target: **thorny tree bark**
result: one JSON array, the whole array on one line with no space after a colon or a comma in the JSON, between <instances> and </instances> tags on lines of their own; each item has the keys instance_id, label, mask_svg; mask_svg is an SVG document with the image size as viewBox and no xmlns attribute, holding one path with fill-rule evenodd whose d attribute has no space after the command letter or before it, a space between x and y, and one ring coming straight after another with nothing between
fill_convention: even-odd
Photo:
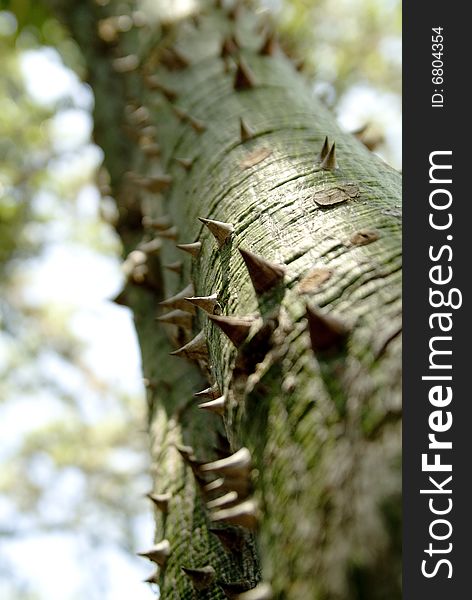
<instances>
[{"instance_id":1,"label":"thorny tree bark","mask_svg":"<svg viewBox=\"0 0 472 600\"><path fill-rule=\"evenodd\" d=\"M191 15L177 20L154 20L132 2L51 0L81 47L95 97L95 138L104 150L111 190L120 210L117 228L126 249L128 282L121 297L134 311L147 384L158 545L150 555L159 568L150 579L159 583L163 598L391 599L400 597L400 397L401 305L400 176L339 128L282 51L261 17L245 4L205 3ZM219 391L195 398L194 393L211 385ZM199 305L182 299L215 295ZM213 466L211 462L236 452L234 457ZM224 223L203 224L199 217Z\"/></svg>"}]
</instances>

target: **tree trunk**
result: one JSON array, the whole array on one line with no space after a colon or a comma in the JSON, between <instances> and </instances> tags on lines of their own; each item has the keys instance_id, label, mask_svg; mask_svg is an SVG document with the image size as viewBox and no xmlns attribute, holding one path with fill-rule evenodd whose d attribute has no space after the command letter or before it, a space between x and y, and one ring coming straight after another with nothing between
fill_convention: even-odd
<instances>
[{"instance_id":1,"label":"tree trunk","mask_svg":"<svg viewBox=\"0 0 472 600\"><path fill-rule=\"evenodd\" d=\"M134 311L147 387L155 495L157 542L166 539L151 556L160 565L156 577L164 599L235 597L258 583L257 592L240 598L335 599L400 599L400 475L401 275L400 176L337 126L332 115L320 104L253 9L241 4L228 8L209 2L193 15L173 21L144 19L133 5L127 15L114 15L112 2L54 2L82 50L95 97L95 138L104 150L111 189L120 209L117 229L125 245L128 282L121 297ZM159 308L158 303L185 289L182 297L218 295L205 301L210 314L180 297ZM192 397L210 385L219 388L213 397ZM234 459L208 466L204 465L239 450ZM156 322L156 314L176 323ZM227 224L201 223L199 217ZM202 243L181 249L176 244Z\"/></svg>"}]
</instances>

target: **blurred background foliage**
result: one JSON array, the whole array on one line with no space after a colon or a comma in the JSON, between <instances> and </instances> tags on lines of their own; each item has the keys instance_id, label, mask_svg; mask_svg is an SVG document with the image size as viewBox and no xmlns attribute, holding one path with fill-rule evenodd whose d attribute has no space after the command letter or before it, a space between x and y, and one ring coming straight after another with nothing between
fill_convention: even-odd
<instances>
[{"instance_id":1,"label":"blurred background foliage","mask_svg":"<svg viewBox=\"0 0 472 600\"><path fill-rule=\"evenodd\" d=\"M153 541L152 515L143 497L150 487L146 446L144 393L139 370L139 354L129 311L110 302L122 285L119 242L108 222L114 216L112 198L102 197L96 186L102 155L91 139L93 94L80 79L85 70L78 49L61 25L35 0L1 0L0 11L0 439L0 598L10 600L137 599L154 597L138 580L149 573L133 556L136 549ZM264 7L279 21L286 52L303 60L314 89L337 114L341 125L353 131L398 169L400 165L401 14L399 0L266 0ZM126 10L126 3L113 0L96 0L113 6L118 16Z\"/></svg>"}]
</instances>

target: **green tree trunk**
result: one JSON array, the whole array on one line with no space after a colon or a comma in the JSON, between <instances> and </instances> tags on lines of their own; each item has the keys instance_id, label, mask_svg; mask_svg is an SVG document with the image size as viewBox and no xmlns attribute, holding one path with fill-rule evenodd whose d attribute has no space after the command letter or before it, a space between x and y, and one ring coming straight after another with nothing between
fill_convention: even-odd
<instances>
[{"instance_id":1,"label":"green tree trunk","mask_svg":"<svg viewBox=\"0 0 472 600\"><path fill-rule=\"evenodd\" d=\"M168 539L153 552L162 599L190 598L400 599L400 482L401 272L400 175L339 129L332 115L314 98L304 80L278 46L253 8L240 4L227 8L211 1L186 18L152 20L129 1L126 14L114 14L118 3L87 0L53 3L82 49L95 99L95 139L103 148L112 191L120 210L117 228L125 246L128 283L120 298L133 308L147 383L154 488L156 511L156 543ZM211 315L182 297L215 295L207 300ZM197 398L194 393L216 385L215 397ZM205 465L237 451L236 457L215 465ZM227 224L201 223L199 217ZM206 570L184 573L181 567ZM182 250L175 245L200 243ZM181 297L157 306L182 291ZM210 407L197 405L219 398ZM257 585L256 592L238 594Z\"/></svg>"}]
</instances>

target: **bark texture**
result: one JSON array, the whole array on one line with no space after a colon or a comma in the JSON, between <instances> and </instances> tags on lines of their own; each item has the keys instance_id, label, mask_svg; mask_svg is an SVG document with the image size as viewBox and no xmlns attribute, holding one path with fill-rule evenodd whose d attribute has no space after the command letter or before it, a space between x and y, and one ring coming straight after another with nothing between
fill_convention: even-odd
<instances>
[{"instance_id":1,"label":"bark texture","mask_svg":"<svg viewBox=\"0 0 472 600\"><path fill-rule=\"evenodd\" d=\"M269 36L263 19L247 6L205 3L191 15L173 21L143 18L131 1L125 14L134 25L128 29L116 11L119 4L89 1L54 3L82 49L95 99L95 138L104 151L112 191L121 213L117 227L127 252L128 283L122 297L134 311L148 386L149 422L156 494L172 493L163 512L156 507L156 540L169 539L170 553L156 576L164 599L233 597L263 580L271 585L246 598L327 599L400 599L401 227L400 219L401 177L352 137L339 130L332 115L313 96L303 78ZM249 489L244 469L227 479L219 492L202 492L202 486L218 477L200 465L247 447L252 459ZM211 320L206 312L181 300L159 310L158 303L192 284L184 296L217 296L220 316L254 317L238 323ZM239 247L285 268L284 280L269 286L262 275L253 284ZM225 400L223 416L199 408L194 393L215 383ZM244 501L245 518L205 507L207 502L234 488L239 494L237 502L228 497L229 507ZM209 353L194 360L168 355L194 338L201 331ZM199 217L231 224L233 231L221 245ZM175 246L198 241L202 244L197 257ZM179 325L154 321L173 310ZM181 571L211 566L205 574Z\"/></svg>"}]
</instances>

